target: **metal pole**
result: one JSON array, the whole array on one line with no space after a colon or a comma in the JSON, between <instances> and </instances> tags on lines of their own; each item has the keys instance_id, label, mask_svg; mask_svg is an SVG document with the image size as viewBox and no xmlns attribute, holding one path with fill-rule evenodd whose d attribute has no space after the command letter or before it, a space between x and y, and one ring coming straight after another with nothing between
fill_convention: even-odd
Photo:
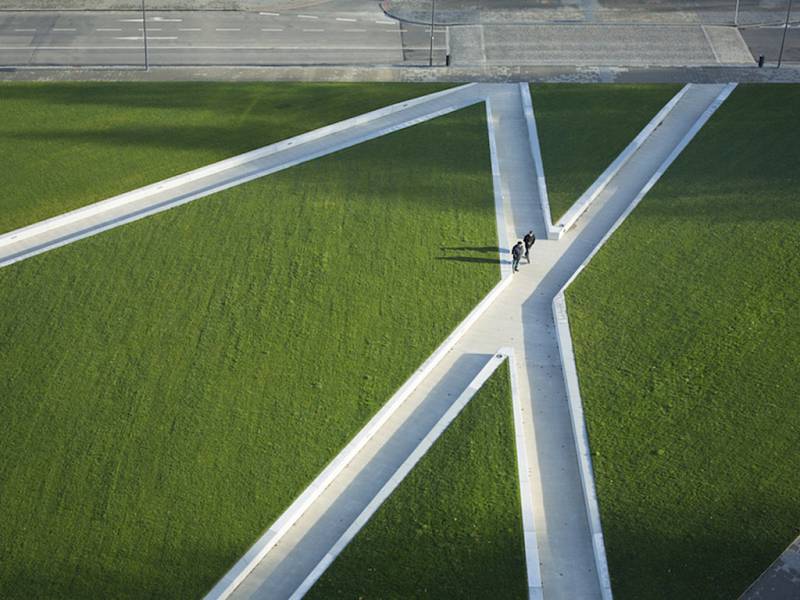
<instances>
[{"instance_id":1,"label":"metal pole","mask_svg":"<svg viewBox=\"0 0 800 600\"><path fill-rule=\"evenodd\" d=\"M149 62L148 51L147 36L146 17L146 13L145 0L142 0L142 26L144 45L144 50L145 70L149 72Z\"/></svg>"},{"instance_id":2,"label":"metal pole","mask_svg":"<svg viewBox=\"0 0 800 600\"><path fill-rule=\"evenodd\" d=\"M429 66L433 66L432 56L433 52L434 38L434 30L435 8L435 0L432 0L431 20L430 35L429 65Z\"/></svg>"},{"instance_id":3,"label":"metal pole","mask_svg":"<svg viewBox=\"0 0 800 600\"><path fill-rule=\"evenodd\" d=\"M786 17L784 30L778 59L777 68L780 68L782 60L782 54L783 56L785 42L788 29L791 12L792 8L792 4L793 0L789 0L788 5Z\"/></svg>"},{"instance_id":4,"label":"metal pole","mask_svg":"<svg viewBox=\"0 0 800 600\"><path fill-rule=\"evenodd\" d=\"M740 0L736 0L735 9L734 21L734 25L738 27L738 18L739 14Z\"/></svg>"}]
</instances>

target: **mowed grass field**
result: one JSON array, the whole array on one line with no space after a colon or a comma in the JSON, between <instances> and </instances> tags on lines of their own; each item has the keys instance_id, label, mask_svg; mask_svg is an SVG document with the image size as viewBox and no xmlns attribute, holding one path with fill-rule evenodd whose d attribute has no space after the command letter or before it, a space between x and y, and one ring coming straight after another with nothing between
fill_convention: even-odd
<instances>
[{"instance_id":1,"label":"mowed grass field","mask_svg":"<svg viewBox=\"0 0 800 600\"><path fill-rule=\"evenodd\" d=\"M311 600L370 598L527 598L526 572L508 365L504 363L487 381L414 468L333 563L305 597Z\"/></svg>"},{"instance_id":2,"label":"mowed grass field","mask_svg":"<svg viewBox=\"0 0 800 600\"><path fill-rule=\"evenodd\" d=\"M608 558L615 598L737 598L800 532L798 445L800 441L800 309L800 86L739 86L567 292L568 305L592 451Z\"/></svg>"},{"instance_id":3,"label":"mowed grass field","mask_svg":"<svg viewBox=\"0 0 800 600\"><path fill-rule=\"evenodd\" d=\"M540 144L553 224L560 218L670 99L680 90L680 86L615 84L592 85L580 84L538 84L530 86Z\"/></svg>"},{"instance_id":4,"label":"mowed grass field","mask_svg":"<svg viewBox=\"0 0 800 600\"><path fill-rule=\"evenodd\" d=\"M39 83L0 82L0 218L0 234L138 187L362 113L449 87L429 84L209 83L204 82L138 83L113 82Z\"/></svg>"},{"instance_id":5,"label":"mowed grass field","mask_svg":"<svg viewBox=\"0 0 800 600\"><path fill-rule=\"evenodd\" d=\"M202 596L256 539L500 278L497 261L456 259L445 247L489 247L497 244L484 106L477 105L0 269L0 531L0 598L189 598Z\"/></svg>"}]
</instances>

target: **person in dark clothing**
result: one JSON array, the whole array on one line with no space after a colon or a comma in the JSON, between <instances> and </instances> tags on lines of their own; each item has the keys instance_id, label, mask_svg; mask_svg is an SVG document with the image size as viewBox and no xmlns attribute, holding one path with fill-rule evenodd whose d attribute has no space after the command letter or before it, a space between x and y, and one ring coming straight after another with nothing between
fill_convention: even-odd
<instances>
[{"instance_id":1,"label":"person in dark clothing","mask_svg":"<svg viewBox=\"0 0 800 600\"><path fill-rule=\"evenodd\" d=\"M536 240L535 236L531 230L523 238L524 243L525 251L524 255L527 260L528 264L530 264L530 250L535 242Z\"/></svg>"},{"instance_id":2,"label":"person in dark clothing","mask_svg":"<svg viewBox=\"0 0 800 600\"><path fill-rule=\"evenodd\" d=\"M519 264L524 251L523 241L518 241L511 251L512 257L512 268L514 272L519 271Z\"/></svg>"}]
</instances>

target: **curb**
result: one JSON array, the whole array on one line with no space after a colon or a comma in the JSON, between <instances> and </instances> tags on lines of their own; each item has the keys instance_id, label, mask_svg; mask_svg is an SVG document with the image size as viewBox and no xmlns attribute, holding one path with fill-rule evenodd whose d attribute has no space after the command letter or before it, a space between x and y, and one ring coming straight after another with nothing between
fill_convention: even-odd
<instances>
[{"instance_id":1,"label":"curb","mask_svg":"<svg viewBox=\"0 0 800 600\"><path fill-rule=\"evenodd\" d=\"M588 432L585 421L573 345L570 330L565 295L566 290L616 230L641 201L702 127L736 87L736 84L728 84L698 118L684 137L667 157L614 224L558 292L552 302L557 338L567 393L567 398L578 460L578 464L592 539L596 569L601 589L602 599L612 600L611 586L592 465Z\"/></svg>"},{"instance_id":2,"label":"curb","mask_svg":"<svg viewBox=\"0 0 800 600\"><path fill-rule=\"evenodd\" d=\"M520 490L520 502L521 506L525 555L529 600L544 600L537 538L535 526L531 479L531 469L525 443L526 439L523 425L524 421L522 405L519 396L519 387L516 370L517 366L516 356L512 348L503 348L497 351L508 355L514 420L515 442Z\"/></svg>"},{"instance_id":3,"label":"curb","mask_svg":"<svg viewBox=\"0 0 800 600\"><path fill-rule=\"evenodd\" d=\"M521 93L529 140L535 168L539 198L544 218L544 223L548 240L558 240L561 235L560 231L553 227L550 210L543 164L540 146L533 108L529 85L524 82L519 84Z\"/></svg>"},{"instance_id":4,"label":"curb","mask_svg":"<svg viewBox=\"0 0 800 600\"><path fill-rule=\"evenodd\" d=\"M563 236L574 224L606 187L610 181L661 124L680 100L688 91L693 84L687 84L668 102L617 157L597 179L574 203L561 218L555 226L558 231L559 237Z\"/></svg>"},{"instance_id":5,"label":"curb","mask_svg":"<svg viewBox=\"0 0 800 600\"><path fill-rule=\"evenodd\" d=\"M392 105L340 121L306 133L226 159L193 170L62 214L0 235L0 248L51 230L107 211L141 199L153 194L168 190L252 161L266 157L291 147L314 141L349 128L371 122L380 118L446 95L462 91L477 84L471 83Z\"/></svg>"}]
</instances>

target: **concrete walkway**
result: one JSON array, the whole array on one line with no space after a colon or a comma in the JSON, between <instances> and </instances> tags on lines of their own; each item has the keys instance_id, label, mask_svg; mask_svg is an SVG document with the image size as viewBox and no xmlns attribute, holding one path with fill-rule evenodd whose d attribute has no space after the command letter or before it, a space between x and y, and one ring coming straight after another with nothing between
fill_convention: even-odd
<instances>
[{"instance_id":1,"label":"concrete walkway","mask_svg":"<svg viewBox=\"0 0 800 600\"><path fill-rule=\"evenodd\" d=\"M473 84L404 102L287 140L116 197L96 203L0 236L0 267L124 224L322 156L447 113L484 100L491 84Z\"/></svg>"},{"instance_id":2,"label":"concrete walkway","mask_svg":"<svg viewBox=\"0 0 800 600\"><path fill-rule=\"evenodd\" d=\"M545 598L577 600L601 597L574 446L551 304L553 297L611 227L724 86L693 86L663 123L624 166L574 228L558 242L546 239L518 85L497 85L488 90L497 140L498 160L510 239L515 239L531 227L537 235L533 265L524 265L513 281L413 393L232 594L237 598L289 598L455 399L498 347L510 345L521 359L516 363L532 476L532 492Z\"/></svg>"}]
</instances>

